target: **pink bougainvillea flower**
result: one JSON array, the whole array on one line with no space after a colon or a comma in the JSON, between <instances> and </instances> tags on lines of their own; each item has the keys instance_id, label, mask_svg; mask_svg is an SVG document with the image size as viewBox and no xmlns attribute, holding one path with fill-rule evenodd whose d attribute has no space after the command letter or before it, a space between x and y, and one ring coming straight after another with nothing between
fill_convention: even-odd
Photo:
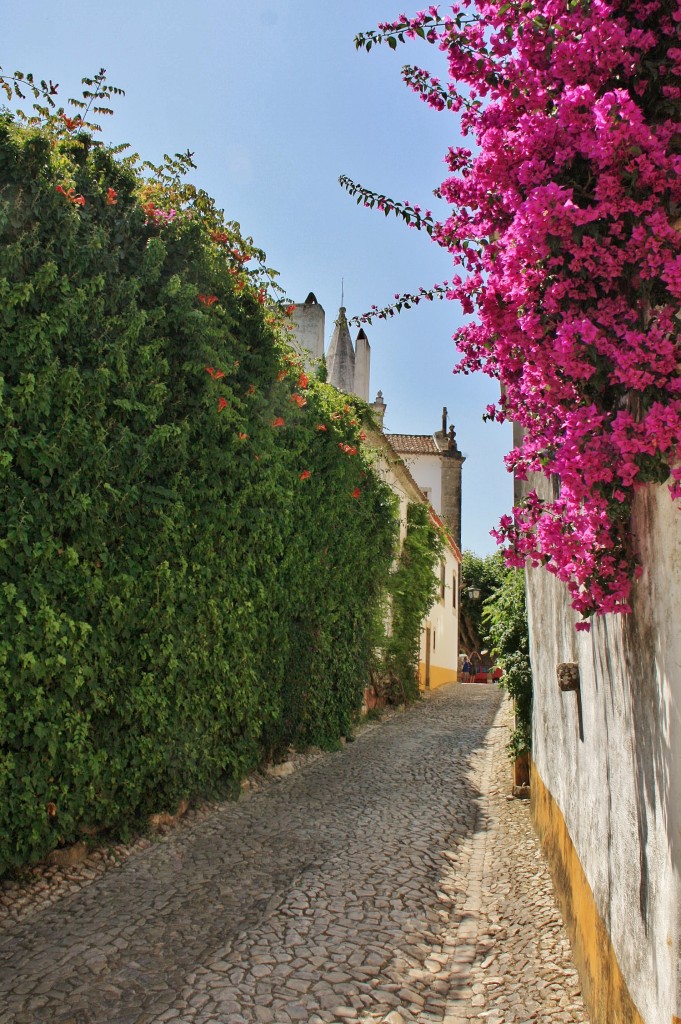
<instances>
[{"instance_id":1,"label":"pink bougainvillea flower","mask_svg":"<svg viewBox=\"0 0 681 1024\"><path fill-rule=\"evenodd\" d=\"M301 408L307 404L307 400L302 396L295 393L290 396L290 401L296 404Z\"/></svg>"},{"instance_id":2,"label":"pink bougainvillea flower","mask_svg":"<svg viewBox=\"0 0 681 1024\"><path fill-rule=\"evenodd\" d=\"M305 470L301 472L300 476L300 480L305 480L311 477L311 471L307 470Z\"/></svg>"},{"instance_id":3,"label":"pink bougainvillea flower","mask_svg":"<svg viewBox=\"0 0 681 1024\"><path fill-rule=\"evenodd\" d=\"M218 302L218 296L214 295L208 295L200 293L198 296L199 301L204 305L208 307L212 306Z\"/></svg>"},{"instance_id":4,"label":"pink bougainvillea flower","mask_svg":"<svg viewBox=\"0 0 681 1024\"><path fill-rule=\"evenodd\" d=\"M355 488L350 496L354 499L358 499L361 495L361 491L359 487L355 487Z\"/></svg>"},{"instance_id":5,"label":"pink bougainvillea flower","mask_svg":"<svg viewBox=\"0 0 681 1024\"><path fill-rule=\"evenodd\" d=\"M117 193L112 187L108 187L107 192L106 201L107 205L116 205L118 200L117 197Z\"/></svg>"},{"instance_id":6,"label":"pink bougainvillea flower","mask_svg":"<svg viewBox=\"0 0 681 1024\"><path fill-rule=\"evenodd\" d=\"M218 412L222 412L228 406L228 402L224 397L220 397L218 401Z\"/></svg>"},{"instance_id":7,"label":"pink bougainvillea flower","mask_svg":"<svg viewBox=\"0 0 681 1024\"><path fill-rule=\"evenodd\" d=\"M279 416L273 420L272 427L281 427L285 426L285 422L283 418Z\"/></svg>"}]
</instances>

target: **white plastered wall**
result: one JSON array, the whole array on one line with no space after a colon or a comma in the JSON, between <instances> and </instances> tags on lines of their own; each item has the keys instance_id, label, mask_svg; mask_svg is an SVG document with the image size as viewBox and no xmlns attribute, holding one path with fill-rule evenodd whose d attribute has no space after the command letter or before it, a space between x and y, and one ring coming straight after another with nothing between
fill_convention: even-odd
<instances>
[{"instance_id":1,"label":"white plastered wall","mask_svg":"<svg viewBox=\"0 0 681 1024\"><path fill-rule=\"evenodd\" d=\"M592 633L576 633L565 587L542 568L528 571L528 606L534 686L533 757L538 771L560 809L605 925L629 992L646 1024L665 1024L681 1014L678 989L681 840L681 513L664 485L639 493L635 502L634 526L645 574L634 586L632 615L595 618ZM578 662L581 682L580 694L559 692L555 668L559 662Z\"/></svg>"},{"instance_id":2,"label":"white plastered wall","mask_svg":"<svg viewBox=\"0 0 681 1024\"><path fill-rule=\"evenodd\" d=\"M437 514L442 516L441 456L436 455L402 454L402 458L419 487L427 493L430 502Z\"/></svg>"}]
</instances>

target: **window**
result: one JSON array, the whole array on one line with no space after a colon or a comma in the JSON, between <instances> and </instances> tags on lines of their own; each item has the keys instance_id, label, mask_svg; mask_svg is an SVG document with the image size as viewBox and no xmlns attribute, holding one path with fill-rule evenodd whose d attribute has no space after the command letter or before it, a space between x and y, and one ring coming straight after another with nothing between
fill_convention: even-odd
<instances>
[{"instance_id":1,"label":"window","mask_svg":"<svg viewBox=\"0 0 681 1024\"><path fill-rule=\"evenodd\" d=\"M445 562L441 560L440 569L440 600L443 604L445 600L446 578L446 569Z\"/></svg>"},{"instance_id":2,"label":"window","mask_svg":"<svg viewBox=\"0 0 681 1024\"><path fill-rule=\"evenodd\" d=\"M456 611L457 605L457 573L455 572L452 577L452 606L454 611Z\"/></svg>"}]
</instances>

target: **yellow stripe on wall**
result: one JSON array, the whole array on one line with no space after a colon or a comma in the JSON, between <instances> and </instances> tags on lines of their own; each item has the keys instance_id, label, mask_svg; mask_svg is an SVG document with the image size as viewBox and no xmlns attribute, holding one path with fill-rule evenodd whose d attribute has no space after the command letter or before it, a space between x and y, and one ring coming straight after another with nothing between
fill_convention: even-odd
<instances>
[{"instance_id":1,"label":"yellow stripe on wall","mask_svg":"<svg viewBox=\"0 0 681 1024\"><path fill-rule=\"evenodd\" d=\"M531 764L531 813L551 871L554 887L568 932L582 986L583 996L592 1024L645 1024L630 995L621 971L606 927L598 911L594 897L571 839L561 811L538 773L536 766Z\"/></svg>"},{"instance_id":2,"label":"yellow stripe on wall","mask_svg":"<svg viewBox=\"0 0 681 1024\"><path fill-rule=\"evenodd\" d=\"M450 683L457 682L457 673L455 669L447 668L436 666L431 663L430 668L430 689L434 689L445 684ZM419 662L418 670L419 678L419 685L422 690L425 688L425 663Z\"/></svg>"}]
</instances>

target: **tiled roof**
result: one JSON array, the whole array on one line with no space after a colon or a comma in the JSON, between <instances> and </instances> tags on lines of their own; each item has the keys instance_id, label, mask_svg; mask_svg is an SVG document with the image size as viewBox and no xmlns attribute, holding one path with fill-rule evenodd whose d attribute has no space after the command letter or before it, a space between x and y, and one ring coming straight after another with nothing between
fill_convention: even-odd
<instances>
[{"instance_id":1,"label":"tiled roof","mask_svg":"<svg viewBox=\"0 0 681 1024\"><path fill-rule=\"evenodd\" d=\"M439 455L440 451L431 435L415 435L393 434L386 434L385 436L395 451L401 454L429 454Z\"/></svg>"}]
</instances>

